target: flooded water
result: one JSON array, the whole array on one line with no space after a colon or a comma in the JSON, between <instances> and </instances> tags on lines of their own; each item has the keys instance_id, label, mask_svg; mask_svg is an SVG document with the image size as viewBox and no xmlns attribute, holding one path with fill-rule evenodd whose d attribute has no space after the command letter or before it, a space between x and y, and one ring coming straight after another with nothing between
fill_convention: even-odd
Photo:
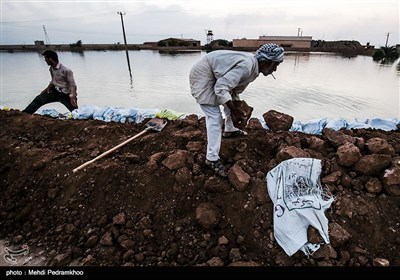
<instances>
[{"instance_id":1,"label":"flooded water","mask_svg":"<svg viewBox=\"0 0 400 280\"><path fill-rule=\"evenodd\" d=\"M371 118L398 118L400 114L399 85L400 71L397 63L383 65L373 61L371 57L366 56L346 57L329 53L287 53L284 61L274 74L276 80L271 76L265 77L261 75L241 94L241 98L254 108L253 116L259 117L268 110L275 110L291 115L297 120L303 121L325 117L330 118L360 119ZM86 104L128 108L171 109L178 112L202 114L202 112L190 93L188 76L191 66L207 53L200 51L185 52L172 54L149 50L129 51L132 79L129 74L125 51L86 51L82 53L59 52L59 61L72 69L78 86L78 105ZM48 67L41 55L37 53L1 53L1 85L0 106L23 110L37 94L47 86L50 79ZM62 113L68 112L62 104L52 103L41 108L53 108Z\"/></svg>"}]
</instances>

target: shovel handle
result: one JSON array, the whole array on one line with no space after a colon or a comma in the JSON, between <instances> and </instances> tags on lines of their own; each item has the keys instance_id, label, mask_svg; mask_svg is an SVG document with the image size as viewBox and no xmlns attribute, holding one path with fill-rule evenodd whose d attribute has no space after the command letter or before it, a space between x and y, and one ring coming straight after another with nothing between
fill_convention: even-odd
<instances>
[{"instance_id":1,"label":"shovel handle","mask_svg":"<svg viewBox=\"0 0 400 280\"><path fill-rule=\"evenodd\" d=\"M119 148L125 145L131 141L147 132L150 129L146 129L141 132L123 142L116 146L104 152L100 155L91 160L86 162L78 167L74 169L73 168L73 173L74 173L92 163L97 160L102 158L107 155Z\"/></svg>"}]
</instances>

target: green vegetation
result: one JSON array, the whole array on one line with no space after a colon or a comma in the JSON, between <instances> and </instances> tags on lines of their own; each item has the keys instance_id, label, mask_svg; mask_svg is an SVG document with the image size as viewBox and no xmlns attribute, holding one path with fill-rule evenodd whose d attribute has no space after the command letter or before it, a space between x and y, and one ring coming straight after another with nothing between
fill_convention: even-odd
<instances>
[{"instance_id":1,"label":"green vegetation","mask_svg":"<svg viewBox=\"0 0 400 280\"><path fill-rule=\"evenodd\" d=\"M204 46L206 51L209 52L213 50L218 49L222 47L232 47L232 41L230 41L222 39L216 39L218 40L214 40L209 44L207 44Z\"/></svg>"},{"instance_id":2,"label":"green vegetation","mask_svg":"<svg viewBox=\"0 0 400 280\"><path fill-rule=\"evenodd\" d=\"M222 39L216 39L218 40L213 40L211 43L212 46L217 46L232 47L232 43L233 42Z\"/></svg>"},{"instance_id":3,"label":"green vegetation","mask_svg":"<svg viewBox=\"0 0 400 280\"><path fill-rule=\"evenodd\" d=\"M384 46L386 47L382 47L374 52L373 56L373 60L376 61L380 61L383 63L388 63L393 62L397 59L398 59L400 55L399 52L395 46Z\"/></svg>"},{"instance_id":4,"label":"green vegetation","mask_svg":"<svg viewBox=\"0 0 400 280\"><path fill-rule=\"evenodd\" d=\"M167 43L167 41L159 41L157 44L158 46L163 47L167 46L171 47L184 46L188 46L192 45L188 42L183 41L181 40L173 39L169 39Z\"/></svg>"}]
</instances>

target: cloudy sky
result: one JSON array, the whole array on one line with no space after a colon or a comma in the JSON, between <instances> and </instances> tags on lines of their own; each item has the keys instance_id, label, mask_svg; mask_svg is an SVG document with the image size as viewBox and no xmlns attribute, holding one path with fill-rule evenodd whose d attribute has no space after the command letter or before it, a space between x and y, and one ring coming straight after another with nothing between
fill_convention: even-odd
<instances>
[{"instance_id":1,"label":"cloudy sky","mask_svg":"<svg viewBox=\"0 0 400 280\"><path fill-rule=\"evenodd\" d=\"M37 1L1 0L1 44L32 44L36 40L45 40L44 26L51 44L74 43L80 39L83 43L123 43L121 17L117 12L126 13L123 17L128 44L141 43L148 41L156 41L171 37L200 39L202 44L206 44L206 30L212 30L215 39L231 40L238 38L257 39L260 35L275 36L295 36L299 35L312 36L314 40L355 40L363 44L369 42L377 47L385 45L388 38L388 45L399 44L399 0L239 0L169 0L139 1L135 0L123 1Z\"/></svg>"}]
</instances>

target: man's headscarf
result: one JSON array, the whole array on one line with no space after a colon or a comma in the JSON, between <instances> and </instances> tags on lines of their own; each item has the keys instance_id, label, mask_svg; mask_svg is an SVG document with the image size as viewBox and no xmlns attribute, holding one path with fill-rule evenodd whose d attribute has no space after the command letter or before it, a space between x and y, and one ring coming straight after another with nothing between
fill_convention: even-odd
<instances>
[{"instance_id":1,"label":"man's headscarf","mask_svg":"<svg viewBox=\"0 0 400 280\"><path fill-rule=\"evenodd\" d=\"M267 43L269 44L265 44L258 49L255 54L255 58L259 61L271 60L272 61L277 62L281 62L283 61L284 53L284 49L276 44L272 43Z\"/></svg>"}]
</instances>

